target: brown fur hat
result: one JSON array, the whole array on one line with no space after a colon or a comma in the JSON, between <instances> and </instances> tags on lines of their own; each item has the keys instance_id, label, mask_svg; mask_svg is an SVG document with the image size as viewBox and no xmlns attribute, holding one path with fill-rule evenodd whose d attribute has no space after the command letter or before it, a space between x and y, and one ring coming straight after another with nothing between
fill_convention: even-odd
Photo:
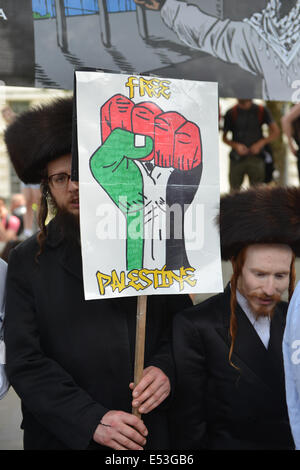
<instances>
[{"instance_id":1,"label":"brown fur hat","mask_svg":"<svg viewBox=\"0 0 300 470\"><path fill-rule=\"evenodd\" d=\"M228 260L237 255L242 248L248 245L258 243L280 243L289 245L293 250L296 256L300 256L300 188L292 187L276 187L260 186L221 197L219 218L218 219L220 231L221 247L221 255L223 260Z\"/></svg>"},{"instance_id":2,"label":"brown fur hat","mask_svg":"<svg viewBox=\"0 0 300 470\"><path fill-rule=\"evenodd\" d=\"M19 115L5 131L5 141L11 161L19 178L25 183L35 184L40 182L42 177L42 171L49 162L65 154L71 153L72 139L72 110L73 98L58 98L50 103L34 108Z\"/></svg>"}]
</instances>

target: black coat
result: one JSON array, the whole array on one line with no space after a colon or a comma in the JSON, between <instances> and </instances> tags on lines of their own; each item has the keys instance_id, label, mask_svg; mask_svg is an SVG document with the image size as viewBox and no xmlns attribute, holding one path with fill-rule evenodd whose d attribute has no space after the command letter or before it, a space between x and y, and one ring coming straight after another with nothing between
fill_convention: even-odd
<instances>
[{"instance_id":1,"label":"black coat","mask_svg":"<svg viewBox=\"0 0 300 470\"><path fill-rule=\"evenodd\" d=\"M136 307L136 297L85 301L83 291L82 268L80 248L63 241L53 220L49 226L49 234L45 250L39 258L39 265L34 261L38 248L35 236L21 244L11 253L8 268L5 331L8 376L22 403L24 438L24 449L69 449L101 448L92 441L93 434L103 415L109 410L116 409L131 412L131 392L128 384L133 381ZM170 320L173 312L192 305L188 295L169 296L148 296L145 356L145 367L152 365L159 367L172 379L174 371L170 342ZM168 447L168 434L166 414L162 405L156 410L142 417L149 431L146 448L163 449Z\"/></svg>"},{"instance_id":2,"label":"black coat","mask_svg":"<svg viewBox=\"0 0 300 470\"><path fill-rule=\"evenodd\" d=\"M212 297L202 303L175 316L173 344L177 371L177 385L175 389L176 398L172 407L172 449L281 449L294 448L289 425L285 396L284 374L282 352L282 339L284 330L287 305L284 301L277 305L271 324L269 345L267 350L244 312L238 306L237 311L238 330L232 360L237 369L229 364L229 348L231 343L229 333L230 305L230 289L228 285L224 293Z\"/></svg>"}]
</instances>

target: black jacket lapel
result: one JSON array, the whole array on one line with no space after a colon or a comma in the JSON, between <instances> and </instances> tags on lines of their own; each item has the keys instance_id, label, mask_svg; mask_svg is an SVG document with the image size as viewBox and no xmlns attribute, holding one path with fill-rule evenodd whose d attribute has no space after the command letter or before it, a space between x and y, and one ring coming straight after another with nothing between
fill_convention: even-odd
<instances>
[{"instance_id":1,"label":"black jacket lapel","mask_svg":"<svg viewBox=\"0 0 300 470\"><path fill-rule=\"evenodd\" d=\"M271 323L270 336L270 340L268 350L268 357L270 368L272 371L272 377L274 382L278 387L280 383L283 389L282 391L283 395L285 393L284 380L284 369L282 347L282 343L285 326L287 308L287 304L281 302L277 307L274 313Z\"/></svg>"},{"instance_id":2,"label":"black jacket lapel","mask_svg":"<svg viewBox=\"0 0 300 470\"><path fill-rule=\"evenodd\" d=\"M62 251L61 263L65 269L75 276L80 280L83 282L82 266L82 262L81 251L80 247L71 246L68 244L64 244Z\"/></svg>"},{"instance_id":3,"label":"black jacket lapel","mask_svg":"<svg viewBox=\"0 0 300 470\"><path fill-rule=\"evenodd\" d=\"M54 219L48 224L47 231L47 245L52 248L57 249L60 262L65 269L70 273L82 281L83 280L82 271L82 263L81 250L79 246L75 246L75 242L71 243L64 242L64 240L60 229L54 217Z\"/></svg>"},{"instance_id":4,"label":"black jacket lapel","mask_svg":"<svg viewBox=\"0 0 300 470\"><path fill-rule=\"evenodd\" d=\"M269 356L268 351L265 347L254 327L242 309L238 306L236 314L237 316L238 328L234 350L234 352L238 357L242 359L255 374L260 377L262 381L269 385L272 380L272 373L269 366Z\"/></svg>"},{"instance_id":5,"label":"black jacket lapel","mask_svg":"<svg viewBox=\"0 0 300 470\"><path fill-rule=\"evenodd\" d=\"M281 302L276 308L274 315L271 322L270 337L269 347L268 350L279 360L280 358L283 364L282 357L282 343L285 326L286 317L287 309L287 304Z\"/></svg>"}]
</instances>

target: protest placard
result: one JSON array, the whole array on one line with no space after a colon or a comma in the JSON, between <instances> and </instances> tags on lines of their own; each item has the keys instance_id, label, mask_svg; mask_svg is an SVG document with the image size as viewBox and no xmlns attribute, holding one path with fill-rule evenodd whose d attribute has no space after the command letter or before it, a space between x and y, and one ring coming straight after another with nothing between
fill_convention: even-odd
<instances>
[{"instance_id":1,"label":"protest placard","mask_svg":"<svg viewBox=\"0 0 300 470\"><path fill-rule=\"evenodd\" d=\"M132 75L103 73L98 71L76 71L76 99L79 166L81 234L85 296L87 300L111 297L176 293L217 292L223 290L220 257L219 235L214 221L219 207L218 105L217 84L201 82Z\"/></svg>"}]
</instances>

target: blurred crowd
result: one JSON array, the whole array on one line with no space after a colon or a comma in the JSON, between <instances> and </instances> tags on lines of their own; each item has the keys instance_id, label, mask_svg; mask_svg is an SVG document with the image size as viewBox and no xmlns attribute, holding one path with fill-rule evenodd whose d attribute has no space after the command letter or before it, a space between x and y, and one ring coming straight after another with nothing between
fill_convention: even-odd
<instances>
[{"instance_id":1,"label":"blurred crowd","mask_svg":"<svg viewBox=\"0 0 300 470\"><path fill-rule=\"evenodd\" d=\"M285 146L297 159L298 176L300 180L300 104L281 106L279 115L273 116L268 101L259 104L249 99L237 99L235 104L223 113L219 111L219 125L223 141L229 148L229 177L230 192L244 188L246 176L250 186L279 183L280 178L280 166L281 148Z\"/></svg>"},{"instance_id":2,"label":"blurred crowd","mask_svg":"<svg viewBox=\"0 0 300 470\"><path fill-rule=\"evenodd\" d=\"M0 196L0 242L1 258L7 262L9 253L11 249L37 231L37 218L36 216L39 202L40 192L38 187L33 188L29 186L24 185L23 192L12 194L11 198L7 200L6 198Z\"/></svg>"}]
</instances>

